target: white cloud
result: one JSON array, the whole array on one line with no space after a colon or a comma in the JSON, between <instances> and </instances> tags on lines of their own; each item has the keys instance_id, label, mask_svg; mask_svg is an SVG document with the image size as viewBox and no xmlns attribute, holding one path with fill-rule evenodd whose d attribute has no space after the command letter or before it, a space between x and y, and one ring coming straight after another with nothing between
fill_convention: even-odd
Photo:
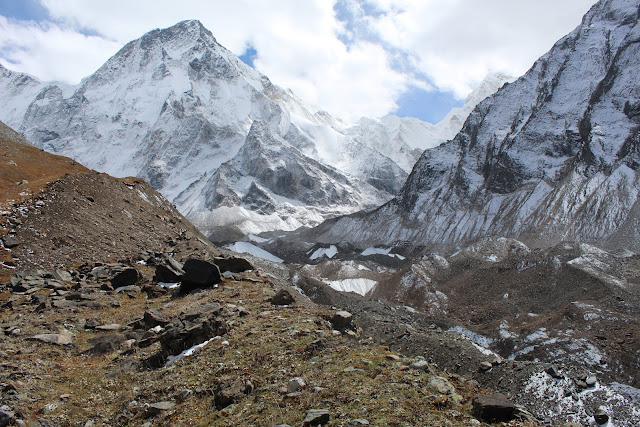
<instances>
[{"instance_id":1,"label":"white cloud","mask_svg":"<svg viewBox=\"0 0 640 427\"><path fill-rule=\"evenodd\" d=\"M386 13L362 17L360 24L367 33L353 33L349 48L339 40L338 35L346 36L349 29L335 18L332 0L180 0L113 0L100 2L81 0L40 0L57 23L40 24L0 20L0 56L9 68L28 72L44 79L61 79L75 83L98 68L120 46L152 29L168 27L183 19L198 19L211 30L221 44L240 55L250 43L257 49L256 67L279 85L291 89L306 102L318 105L339 116L350 118L361 115L383 115L393 110L400 95L413 85L429 88L431 82L438 90L451 91L461 98L490 71L502 71L520 75L560 37L573 29L594 0L540 0L533 2L506 0L363 0ZM390 64L399 54L429 80L416 81L417 74L395 69ZM101 36L86 36L87 29L96 32Z\"/></svg>"},{"instance_id":2,"label":"white cloud","mask_svg":"<svg viewBox=\"0 0 640 427\"><path fill-rule=\"evenodd\" d=\"M594 0L538 0L534 2L505 0L455 0L441 1L407 0L396 2L389 0L369 0L380 8L387 11L385 15L375 19L372 26L383 40L414 57L419 67L432 81L440 89L453 91L461 99L490 71L500 71L516 76L522 75L536 59L549 50L556 41L574 29L580 22L581 18L595 2Z\"/></svg>"},{"instance_id":3,"label":"white cloud","mask_svg":"<svg viewBox=\"0 0 640 427\"><path fill-rule=\"evenodd\" d=\"M76 82L98 68L104 61L121 47L120 43L113 42L100 37L86 36L70 29L63 29L53 24L47 23L38 24L33 22L21 23L9 20L0 15L0 61L5 67L34 75L43 80L58 80L68 82Z\"/></svg>"}]
</instances>

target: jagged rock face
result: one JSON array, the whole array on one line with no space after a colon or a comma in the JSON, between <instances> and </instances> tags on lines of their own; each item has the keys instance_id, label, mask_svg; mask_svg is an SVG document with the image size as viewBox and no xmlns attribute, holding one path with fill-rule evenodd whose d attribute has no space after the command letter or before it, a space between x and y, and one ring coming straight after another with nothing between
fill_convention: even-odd
<instances>
[{"instance_id":1,"label":"jagged rock face","mask_svg":"<svg viewBox=\"0 0 640 427\"><path fill-rule=\"evenodd\" d=\"M373 213L343 218L320 229L321 241L345 240L368 244L407 240L417 245L458 245L485 234L518 237L528 242L548 244L565 239L576 239L640 249L638 193L640 189L639 174L640 117L637 113L640 102L639 67L640 49L639 5L636 0L602 0L590 10L579 27L561 40L522 77L478 105L454 140L423 153L399 196Z\"/></svg>"}]
</instances>

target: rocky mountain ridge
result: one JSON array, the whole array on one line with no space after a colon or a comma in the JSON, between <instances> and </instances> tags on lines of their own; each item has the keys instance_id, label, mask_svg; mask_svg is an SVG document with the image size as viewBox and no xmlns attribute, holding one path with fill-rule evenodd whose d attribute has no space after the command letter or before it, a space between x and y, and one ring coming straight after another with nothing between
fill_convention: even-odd
<instances>
[{"instance_id":1,"label":"rocky mountain ridge","mask_svg":"<svg viewBox=\"0 0 640 427\"><path fill-rule=\"evenodd\" d=\"M562 39L523 76L479 104L468 118L461 132L451 141L424 152L398 196L374 212L357 214L329 222L318 228L308 239L330 243L346 241L361 247L402 242L439 249L461 247L479 237L489 236L515 237L532 246L554 245L565 239L636 250L640 249L639 221L637 197L640 189L638 169L639 117L636 112L640 97L637 68L640 32L638 3L631 0L604 0L593 6L577 29Z\"/></svg>"}]
</instances>

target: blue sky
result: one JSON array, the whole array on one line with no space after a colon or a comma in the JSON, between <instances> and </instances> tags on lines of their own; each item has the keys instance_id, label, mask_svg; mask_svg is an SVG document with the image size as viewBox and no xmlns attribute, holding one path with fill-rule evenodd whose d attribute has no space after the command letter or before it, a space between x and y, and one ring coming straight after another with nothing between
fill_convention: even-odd
<instances>
[{"instance_id":1,"label":"blue sky","mask_svg":"<svg viewBox=\"0 0 640 427\"><path fill-rule=\"evenodd\" d=\"M595 0L539 0L535 2L514 2L510 0L451 0L443 1L393 0L239 0L232 2L225 0L122 0L100 1L72 0L0 0L0 63L14 70L30 73L43 80L59 80L75 83L95 70L126 43L155 28L168 27L184 19L198 19L211 30L219 42L281 86L290 89L304 101L346 120L355 120L361 116L383 116L389 114L416 117L436 123L453 107L462 105L468 93L490 72L500 72L515 76L522 74L561 37L574 28Z\"/></svg>"}]
</instances>

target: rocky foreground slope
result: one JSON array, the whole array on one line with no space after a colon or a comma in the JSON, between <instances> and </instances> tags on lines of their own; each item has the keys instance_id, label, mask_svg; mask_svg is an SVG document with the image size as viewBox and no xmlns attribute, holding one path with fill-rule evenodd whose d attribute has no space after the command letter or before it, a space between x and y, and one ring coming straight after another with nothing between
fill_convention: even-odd
<instances>
[{"instance_id":1,"label":"rocky foreground slope","mask_svg":"<svg viewBox=\"0 0 640 427\"><path fill-rule=\"evenodd\" d=\"M218 425L345 425L389 424L476 425L471 400L482 390L478 383L460 375L443 371L435 364L379 344L354 322L351 315L317 305L290 287L290 274L287 268L244 259L215 248L170 204L140 179L117 179L84 168L68 158L58 157L9 139L11 134L3 129L0 145L2 152L1 185L0 272L0 425L128 425L132 424L177 425L211 424ZM525 410L505 402L510 417L532 417ZM478 417L484 416L482 397L476 404Z\"/></svg>"},{"instance_id":2,"label":"rocky foreground slope","mask_svg":"<svg viewBox=\"0 0 640 427\"><path fill-rule=\"evenodd\" d=\"M137 179L116 179L84 168L69 160L2 138L3 160L16 169L10 177L3 176L0 282L0 366L0 421L4 424L54 425L208 424L221 425L479 425L486 421L511 420L511 425L534 425L547 419L583 421L612 417L621 425L636 422L633 400L605 385L602 378L591 379L591 370L506 360L481 352L472 342L449 330L455 323L397 305L339 293L289 267L237 255L216 248L148 185ZM564 378L559 384L578 399L561 414L551 412L558 402L540 405L538 394L553 389L555 376ZM507 396L491 395L487 385ZM46 166L46 170L31 169L33 163ZM503 409L492 413L495 403Z\"/></svg>"},{"instance_id":3,"label":"rocky foreground slope","mask_svg":"<svg viewBox=\"0 0 640 427\"><path fill-rule=\"evenodd\" d=\"M586 14L581 25L561 40L522 77L479 104L467 120L461 132L451 141L425 152L417 163L398 197L373 212L360 213L323 224L305 238L309 241L337 242L347 241L363 249L370 245L406 242L410 245L444 249L460 247L479 237L490 236L513 237L535 246L553 245L565 240L595 242L608 248L640 249L638 195L640 191L639 159L640 129L640 84L638 71L640 54L640 6L636 0L601 0Z\"/></svg>"}]
</instances>

